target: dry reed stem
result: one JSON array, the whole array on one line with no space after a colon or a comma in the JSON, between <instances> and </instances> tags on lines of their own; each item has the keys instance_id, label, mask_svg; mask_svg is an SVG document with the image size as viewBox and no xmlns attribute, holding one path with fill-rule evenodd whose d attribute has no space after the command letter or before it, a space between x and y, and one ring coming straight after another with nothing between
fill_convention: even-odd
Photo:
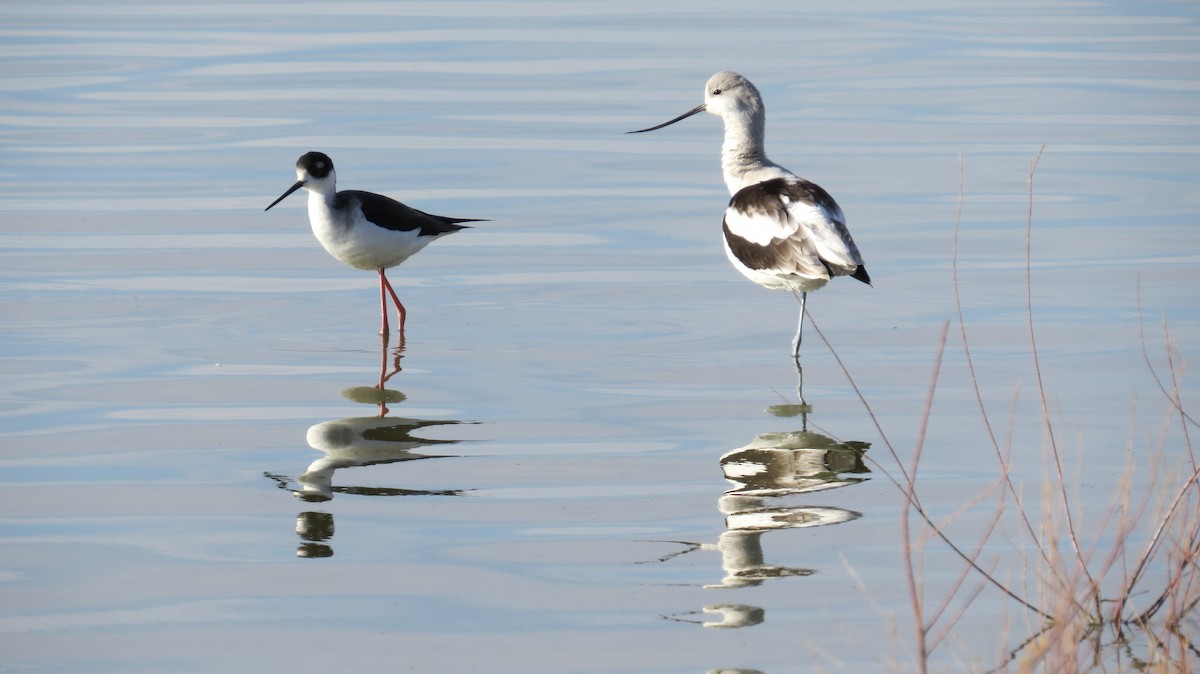
<instances>
[{"instance_id":1,"label":"dry reed stem","mask_svg":"<svg viewBox=\"0 0 1200 674\"><path fill-rule=\"evenodd\" d=\"M1034 198L1034 177L1046 146L1042 144L1031 164L1027 176L1027 201L1026 222L1025 265L1027 324L1032 363L1034 368L1036 388L1041 405L1046 435L1050 448L1060 486L1061 505L1068 532L1068 539L1086 574L1086 562L1080 547L1072 513L1070 499L1066 491L1066 481L1062 466L1062 456L1056 439L1041 369L1041 361L1038 350L1033 313L1032 290L1032 229ZM1089 582L1096 583L1088 574Z\"/></svg>"}]
</instances>

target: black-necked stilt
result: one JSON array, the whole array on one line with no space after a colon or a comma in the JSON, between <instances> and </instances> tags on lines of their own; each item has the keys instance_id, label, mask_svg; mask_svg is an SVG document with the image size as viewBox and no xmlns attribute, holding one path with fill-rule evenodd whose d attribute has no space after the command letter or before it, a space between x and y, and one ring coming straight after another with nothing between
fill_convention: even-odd
<instances>
[{"instance_id":1,"label":"black-necked stilt","mask_svg":"<svg viewBox=\"0 0 1200 674\"><path fill-rule=\"evenodd\" d=\"M799 177L768 159L764 150L765 111L759 91L747 78L728 71L714 74L705 85L704 103L666 123L629 133L654 131L706 110L723 118L725 138L722 147L722 167L725 181L732 196L723 221L725 250L733 266L746 277L764 287L798 293L801 304L798 328L793 343L793 356L798 359L807 293L822 287L834 276L850 276L870 285L870 279L860 254L846 226L844 215L835 200L821 187Z\"/></svg>"},{"instance_id":2,"label":"black-necked stilt","mask_svg":"<svg viewBox=\"0 0 1200 674\"><path fill-rule=\"evenodd\" d=\"M391 297L397 309L400 323L399 330L403 334L406 311L386 277L385 270L400 264L436 239L468 227L459 223L483 221L471 218L453 218L424 213L385 196L358 190L336 191L336 176L333 163L327 155L316 151L303 154L296 163L297 181L264 210L269 209L297 190L303 188L309 191L308 210L312 231L321 244L333 257L354 268L377 271L379 277L382 318L381 335L389 332L387 297Z\"/></svg>"}]
</instances>

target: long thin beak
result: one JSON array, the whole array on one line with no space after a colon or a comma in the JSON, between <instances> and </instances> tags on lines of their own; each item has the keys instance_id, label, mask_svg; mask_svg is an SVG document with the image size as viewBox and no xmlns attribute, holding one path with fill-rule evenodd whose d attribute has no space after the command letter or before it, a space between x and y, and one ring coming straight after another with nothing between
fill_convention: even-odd
<instances>
[{"instance_id":1,"label":"long thin beak","mask_svg":"<svg viewBox=\"0 0 1200 674\"><path fill-rule=\"evenodd\" d=\"M269 210L298 189L302 188L305 184L303 180L299 180L294 184L278 198L263 210Z\"/></svg>"},{"instance_id":2,"label":"long thin beak","mask_svg":"<svg viewBox=\"0 0 1200 674\"><path fill-rule=\"evenodd\" d=\"M696 114L706 111L706 104L701 104L695 108L677 117L659 125L639 130L627 132L628 133L639 133L657 130L673 124Z\"/></svg>"}]
</instances>

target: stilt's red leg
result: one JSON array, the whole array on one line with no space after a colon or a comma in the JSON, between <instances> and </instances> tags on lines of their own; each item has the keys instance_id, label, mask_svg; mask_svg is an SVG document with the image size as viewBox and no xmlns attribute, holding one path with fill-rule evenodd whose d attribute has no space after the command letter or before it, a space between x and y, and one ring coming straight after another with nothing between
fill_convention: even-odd
<instances>
[{"instance_id":1,"label":"stilt's red leg","mask_svg":"<svg viewBox=\"0 0 1200 674\"><path fill-rule=\"evenodd\" d=\"M389 328L387 298L386 289L390 288L385 276L383 269L379 269L378 273L380 277L380 293L381 303L382 325L380 335L388 335L390 331Z\"/></svg>"},{"instance_id":2,"label":"stilt's red leg","mask_svg":"<svg viewBox=\"0 0 1200 674\"><path fill-rule=\"evenodd\" d=\"M379 392L379 400L378 405L380 418L384 417L389 411L386 405L386 392L384 385L387 378L386 374L387 366L387 349L389 340L387 334L382 334L381 363L379 378L377 388Z\"/></svg>"},{"instance_id":3,"label":"stilt's red leg","mask_svg":"<svg viewBox=\"0 0 1200 674\"><path fill-rule=\"evenodd\" d=\"M399 333L403 336L406 319L406 310L400 301L392 286L386 277L383 269L379 269L379 273L381 280L381 296L383 292L382 288L386 288L387 293L389 293L398 311L399 323ZM385 324L386 326L386 301L381 297L381 301L385 302L384 306Z\"/></svg>"}]
</instances>

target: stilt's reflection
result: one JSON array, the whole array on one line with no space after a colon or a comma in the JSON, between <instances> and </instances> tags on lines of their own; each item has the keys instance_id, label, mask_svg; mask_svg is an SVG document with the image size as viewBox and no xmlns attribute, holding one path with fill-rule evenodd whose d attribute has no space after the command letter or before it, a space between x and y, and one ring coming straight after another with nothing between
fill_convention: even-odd
<instances>
[{"instance_id":1,"label":"stilt's reflection","mask_svg":"<svg viewBox=\"0 0 1200 674\"><path fill-rule=\"evenodd\" d=\"M385 384L400 371L404 347L403 332L396 347L389 351L387 337L383 336L379 377L377 385L353 387L341 391L344 398L377 407L378 415L347 418L317 423L308 429L306 438L309 445L324 454L309 465L306 471L295 478L268 473L267 477L302 500L313 503L328 502L338 493L364 496L461 495L463 490L423 490L373 486L333 485L335 472L345 468L361 467L449 456L442 454L417 453L418 448L456 444L458 440L443 440L423 438L413 434L425 428L459 424L458 420L429 420L386 416L391 412L388 406L403 402L406 398L402 392L385 388ZM306 557L326 557L334 554L326 542L332 538L335 528L332 514L320 512L301 512L297 518L296 531L303 541L296 554Z\"/></svg>"},{"instance_id":2,"label":"stilt's reflection","mask_svg":"<svg viewBox=\"0 0 1200 674\"><path fill-rule=\"evenodd\" d=\"M331 557L334 549L325 542L332 539L335 527L333 514L318 512L302 512L297 516L296 527L296 532L302 541L297 550L297 556L315 558Z\"/></svg>"},{"instance_id":3,"label":"stilt's reflection","mask_svg":"<svg viewBox=\"0 0 1200 674\"><path fill-rule=\"evenodd\" d=\"M861 517L860 512L832 506L794 503L795 497L859 483L868 478L860 475L870 472L862 461L869 442L841 441L809 429L812 407L804 399L802 367L796 360L798 402L771 406L766 410L775 417L799 418L800 430L760 433L749 443L724 454L719 461L724 477L734 486L718 498L718 509L725 515L725 529L714 543L682 543L690 549L663 557L660 562L698 549L720 551L724 576L719 582L705 585L706 589L730 589L759 586L769 579L811 575L815 570L799 566L771 564L766 561L763 545L763 535L775 530L816 527L842 523ZM751 626L765 620L764 611L760 607L738 604L720 604L704 607L704 613L719 613L719 622L695 620L684 617L697 614L678 614L670 619L698 622L707 627L725 628Z\"/></svg>"},{"instance_id":4,"label":"stilt's reflection","mask_svg":"<svg viewBox=\"0 0 1200 674\"><path fill-rule=\"evenodd\" d=\"M313 461L305 472L296 478L298 488L292 491L297 497L310 502L324 502L332 499L335 493L375 496L430 495L459 495L459 490L433 491L357 486L332 486L334 473L339 469L443 457L447 455L421 454L412 450L422 447L457 443L457 440L433 440L415 437L410 433L427 427L457 424L457 421L436 421L389 417L359 417L323 422L312 426L307 432L307 441L311 447L325 453L323 457Z\"/></svg>"}]
</instances>

